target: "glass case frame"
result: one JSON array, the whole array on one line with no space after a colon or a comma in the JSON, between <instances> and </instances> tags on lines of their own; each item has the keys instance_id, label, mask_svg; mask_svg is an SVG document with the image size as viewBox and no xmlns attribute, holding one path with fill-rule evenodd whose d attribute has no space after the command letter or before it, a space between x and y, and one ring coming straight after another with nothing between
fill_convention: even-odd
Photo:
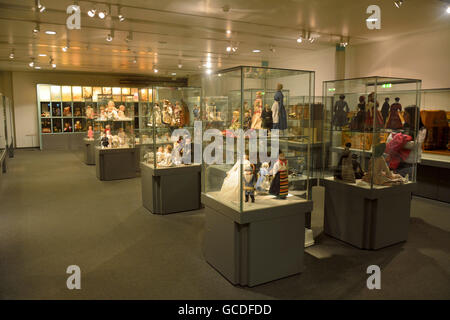
<instances>
[{"instance_id":1,"label":"glass case frame","mask_svg":"<svg viewBox=\"0 0 450 320\"><path fill-rule=\"evenodd\" d=\"M325 81L323 83L323 93L325 109L322 160L323 165L321 178L345 183L367 189L377 189L416 182L418 157L420 153L417 149L416 142L420 141L419 134L421 94L421 80L412 79L374 76L370 77ZM383 109L381 98L388 103L384 98L389 98L392 104L397 97L404 106L402 110L397 104L394 108L389 104ZM399 150L400 146L409 147L413 150L408 152L414 159L408 159L406 153L400 154ZM392 141L397 134L402 144L397 145ZM387 118L385 111L388 110Z\"/></svg>"},{"instance_id":2,"label":"glass case frame","mask_svg":"<svg viewBox=\"0 0 450 320\"><path fill-rule=\"evenodd\" d=\"M214 123L205 117L207 105L202 103L203 130L214 129L222 134L223 139L218 149L224 153L227 159L210 163L203 161L203 194L228 207L241 213L262 209L273 206L280 206L297 201L301 202L310 200L311 155L310 151L312 138L311 133L312 123L311 118L304 122L302 127L299 121L289 124L286 130L279 130L278 148L284 153L284 159L279 159L275 156L270 155L269 161L262 161L257 154L255 163L249 160L254 152L250 152L248 140L243 134L249 127L248 134L264 132L263 127L271 128L272 135L258 138L258 147L266 142L266 151L272 149L272 141L276 141L276 130L266 124L261 125L259 120L266 103L270 101L270 108L274 103L274 99L278 83L283 84L282 92L284 107L286 111L292 96L304 96L308 102L309 109L314 101L314 86L315 72L309 71L262 67L241 66L219 71L204 77L202 86L203 90L203 102L207 102L213 97L228 97L228 101L224 100L224 107L227 102L226 111L223 123ZM266 177L268 172L272 172L274 165L278 163L283 163L281 172L287 172L288 188L287 197L280 192L277 196L268 194L265 186L261 194L257 191L255 178ZM233 199L227 199L225 190L232 179L236 179L232 187ZM205 157L211 141L203 141L203 152ZM250 112L245 109L245 102L249 105L252 113L250 117L245 114ZM253 172L252 182L244 175L249 171ZM239 144L245 145L243 148L245 155L241 152L237 152ZM233 130L240 130L242 134L235 135ZM285 183L284 177L280 182L279 186ZM251 125L248 125L249 118L251 118ZM233 160L229 164L228 157ZM276 197L281 198L277 202Z\"/></svg>"}]
</instances>

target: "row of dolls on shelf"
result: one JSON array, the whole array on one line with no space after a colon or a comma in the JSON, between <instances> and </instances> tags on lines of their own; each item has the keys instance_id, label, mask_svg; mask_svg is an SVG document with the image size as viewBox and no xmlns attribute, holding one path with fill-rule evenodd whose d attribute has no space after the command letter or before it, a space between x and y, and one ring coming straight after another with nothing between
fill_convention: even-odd
<instances>
[{"instance_id":1,"label":"row of dolls on shelf","mask_svg":"<svg viewBox=\"0 0 450 320\"><path fill-rule=\"evenodd\" d=\"M335 103L333 111L333 124L335 128L341 129L346 126L348 126L353 130L369 130L373 129L375 120L375 128L398 129L403 127L404 120L402 113L402 106L400 103L400 98L395 98L395 103L389 106L389 98L386 98L380 113L378 101L375 101L375 93L371 92L368 96L367 101L365 96L359 96L358 110L356 116L349 122L348 117L349 111L349 107L345 99L345 95L340 95L339 100Z\"/></svg>"},{"instance_id":2,"label":"row of dolls on shelf","mask_svg":"<svg viewBox=\"0 0 450 320\"><path fill-rule=\"evenodd\" d=\"M182 127L190 123L190 117L189 110L187 104L183 100L179 101L176 101L174 105L168 100L162 100L161 103L155 103L148 122L148 126L153 126L154 122L156 127L162 125Z\"/></svg>"},{"instance_id":3,"label":"row of dolls on shelf","mask_svg":"<svg viewBox=\"0 0 450 320\"><path fill-rule=\"evenodd\" d=\"M155 143L167 143L171 141L171 137L169 133L167 132L161 135L158 135L155 137L156 139ZM143 144L150 144L154 143L153 138L150 134L150 136L145 134L144 134L140 136L138 143Z\"/></svg>"},{"instance_id":4,"label":"row of dolls on shelf","mask_svg":"<svg viewBox=\"0 0 450 320\"><path fill-rule=\"evenodd\" d=\"M129 121L133 120L127 113L126 107L124 105L120 105L117 109L113 100L108 101L106 108L104 105L103 107L103 105L99 107L100 112L97 118L97 120L102 121Z\"/></svg>"},{"instance_id":5,"label":"row of dolls on shelf","mask_svg":"<svg viewBox=\"0 0 450 320\"><path fill-rule=\"evenodd\" d=\"M72 107L70 106L63 106L62 116L65 117L82 117L83 115L82 111L82 107L74 107L73 115L72 112ZM47 118L51 116L56 117L61 117L61 109L58 105L57 107L52 107L52 112L43 110L41 113L41 117L43 118ZM85 117L89 119L94 119L95 117L95 112L93 107L89 105L85 108Z\"/></svg>"},{"instance_id":6,"label":"row of dolls on shelf","mask_svg":"<svg viewBox=\"0 0 450 320\"><path fill-rule=\"evenodd\" d=\"M188 144L190 140L184 139L181 135L178 140L173 143L173 147L170 143L163 147L163 146L158 147L156 155L151 151L146 153L144 156L144 160L149 164L154 164L154 161L156 161L156 167L167 167L178 166L183 164L183 159L190 158L190 148L186 148L187 142Z\"/></svg>"},{"instance_id":7,"label":"row of dolls on shelf","mask_svg":"<svg viewBox=\"0 0 450 320\"><path fill-rule=\"evenodd\" d=\"M334 175L335 179L350 183L357 183L362 185L373 183L374 185L387 186L398 185L408 183L409 177L411 173L407 166L402 165L402 162L406 160L410 154L411 150L404 148L407 143L411 142L411 137L400 133L395 133L390 135L386 143L380 143L374 146L373 157L369 160L367 172L364 172L358 160L358 156L350 151L351 143L347 143L345 149L341 155L336 169Z\"/></svg>"},{"instance_id":8,"label":"row of dolls on shelf","mask_svg":"<svg viewBox=\"0 0 450 320\"><path fill-rule=\"evenodd\" d=\"M270 194L276 196L277 199L285 199L288 195L289 180L288 169L288 165L284 153L280 152L278 158L273 164L272 169L267 161L262 163L258 173L256 171L256 166L249 161L248 155L246 155L243 161L243 190L245 198L245 202L251 201L253 204L255 201L255 195L265 195ZM239 196L240 166L241 162L237 161L233 167L228 171L225 178L220 191L220 196L222 200L239 201Z\"/></svg>"},{"instance_id":9,"label":"row of dolls on shelf","mask_svg":"<svg viewBox=\"0 0 450 320\"><path fill-rule=\"evenodd\" d=\"M102 132L100 139L100 145L102 149L115 148L124 148L129 147L129 144L128 137L123 128L119 128L117 135L112 135L111 130L109 125L108 124ZM89 136L89 131L88 129L88 138Z\"/></svg>"}]
</instances>

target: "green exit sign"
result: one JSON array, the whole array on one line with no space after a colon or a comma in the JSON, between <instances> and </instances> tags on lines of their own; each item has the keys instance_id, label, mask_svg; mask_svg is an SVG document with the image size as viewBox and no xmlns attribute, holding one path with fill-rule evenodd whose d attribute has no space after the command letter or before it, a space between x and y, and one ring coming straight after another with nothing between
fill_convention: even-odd
<instances>
[{"instance_id":1,"label":"green exit sign","mask_svg":"<svg viewBox=\"0 0 450 320\"><path fill-rule=\"evenodd\" d=\"M382 85L382 88L392 88L392 84L390 83L386 83Z\"/></svg>"},{"instance_id":2,"label":"green exit sign","mask_svg":"<svg viewBox=\"0 0 450 320\"><path fill-rule=\"evenodd\" d=\"M334 88L329 88L328 91L330 92L334 92L337 90Z\"/></svg>"}]
</instances>

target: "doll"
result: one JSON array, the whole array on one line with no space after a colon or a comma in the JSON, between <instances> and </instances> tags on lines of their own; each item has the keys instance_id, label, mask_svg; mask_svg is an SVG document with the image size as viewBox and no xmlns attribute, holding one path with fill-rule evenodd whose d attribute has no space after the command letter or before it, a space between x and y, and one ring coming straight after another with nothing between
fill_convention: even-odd
<instances>
[{"instance_id":1,"label":"doll","mask_svg":"<svg viewBox=\"0 0 450 320\"><path fill-rule=\"evenodd\" d=\"M101 144L102 148L107 148L109 145L109 140L105 132L103 132L102 135L101 140Z\"/></svg>"},{"instance_id":2,"label":"doll","mask_svg":"<svg viewBox=\"0 0 450 320\"><path fill-rule=\"evenodd\" d=\"M71 115L71 107L69 106L65 107L64 106L63 112L63 116L66 117L70 117Z\"/></svg>"},{"instance_id":3,"label":"doll","mask_svg":"<svg viewBox=\"0 0 450 320\"><path fill-rule=\"evenodd\" d=\"M382 143L374 146L373 157L369 160L368 171L364 176L362 180L370 184L372 179L374 185L382 185L387 186L403 184L408 181L408 176L404 179L400 174L396 174L391 171L388 166L383 155L386 147L386 143ZM371 170L373 165L373 171Z\"/></svg>"},{"instance_id":4,"label":"doll","mask_svg":"<svg viewBox=\"0 0 450 320\"><path fill-rule=\"evenodd\" d=\"M119 131L117 136L118 136L119 141L119 145L121 146L125 146L126 144L126 134L123 128L119 128Z\"/></svg>"},{"instance_id":5,"label":"doll","mask_svg":"<svg viewBox=\"0 0 450 320\"><path fill-rule=\"evenodd\" d=\"M164 149L161 145L160 147L158 147L156 155L156 160L157 164L158 164L162 163L165 159L165 156Z\"/></svg>"},{"instance_id":6,"label":"doll","mask_svg":"<svg viewBox=\"0 0 450 320\"><path fill-rule=\"evenodd\" d=\"M235 110L236 111L233 111L232 119L230 129L235 130L239 129L240 125L240 115L239 111Z\"/></svg>"},{"instance_id":7,"label":"doll","mask_svg":"<svg viewBox=\"0 0 450 320\"><path fill-rule=\"evenodd\" d=\"M182 98L181 100L181 108L182 122L182 126L189 125L190 123L190 112L188 106L184 100Z\"/></svg>"},{"instance_id":8,"label":"doll","mask_svg":"<svg viewBox=\"0 0 450 320\"><path fill-rule=\"evenodd\" d=\"M111 129L109 124L108 123L105 127L105 133L107 136L111 135Z\"/></svg>"},{"instance_id":9,"label":"doll","mask_svg":"<svg viewBox=\"0 0 450 320\"><path fill-rule=\"evenodd\" d=\"M220 195L221 199L231 201L239 201L240 185L240 174L241 162L244 168L250 165L249 157L246 155L243 161L238 160L234 165L227 173L223 183L220 191Z\"/></svg>"},{"instance_id":10,"label":"doll","mask_svg":"<svg viewBox=\"0 0 450 320\"><path fill-rule=\"evenodd\" d=\"M277 196L278 199L286 199L288 192L288 180L287 161L285 158L284 154L280 151L278 159L275 163L272 169L272 174L274 177L271 183L269 191L270 194Z\"/></svg>"},{"instance_id":11,"label":"doll","mask_svg":"<svg viewBox=\"0 0 450 320\"><path fill-rule=\"evenodd\" d=\"M395 103L391 105L388 117L386 121L386 125L385 127L389 129L400 129L403 127L402 122L400 116L401 116L402 106L399 102L400 98L396 97L395 99Z\"/></svg>"},{"instance_id":12,"label":"doll","mask_svg":"<svg viewBox=\"0 0 450 320\"><path fill-rule=\"evenodd\" d=\"M75 132L76 131L80 131L82 130L82 126L80 121L76 121L74 125Z\"/></svg>"},{"instance_id":13,"label":"doll","mask_svg":"<svg viewBox=\"0 0 450 320\"><path fill-rule=\"evenodd\" d=\"M221 114L221 112L219 111L217 111L216 114L214 121L219 121L217 122L223 121Z\"/></svg>"},{"instance_id":14,"label":"doll","mask_svg":"<svg viewBox=\"0 0 450 320\"><path fill-rule=\"evenodd\" d=\"M87 106L86 109L86 117L89 119L93 119L94 117L94 111L92 107L91 106Z\"/></svg>"},{"instance_id":15,"label":"doll","mask_svg":"<svg viewBox=\"0 0 450 320\"><path fill-rule=\"evenodd\" d=\"M196 105L195 104L193 110L194 120L196 121L200 120L200 108Z\"/></svg>"},{"instance_id":16,"label":"doll","mask_svg":"<svg viewBox=\"0 0 450 320\"><path fill-rule=\"evenodd\" d=\"M106 116L108 120L116 120L118 119L118 115L117 110L115 107L115 106L114 102L110 100L108 103L106 111Z\"/></svg>"},{"instance_id":17,"label":"doll","mask_svg":"<svg viewBox=\"0 0 450 320\"><path fill-rule=\"evenodd\" d=\"M272 116L272 112L269 105L267 104L266 104L261 116L262 118L262 128L269 130L272 128L273 124Z\"/></svg>"},{"instance_id":18,"label":"doll","mask_svg":"<svg viewBox=\"0 0 450 320\"><path fill-rule=\"evenodd\" d=\"M106 120L107 118L105 108L104 106L100 106L100 112L99 119L102 120Z\"/></svg>"},{"instance_id":19,"label":"doll","mask_svg":"<svg viewBox=\"0 0 450 320\"><path fill-rule=\"evenodd\" d=\"M124 105L120 105L119 108L118 113L117 111L117 115L119 119L124 119L126 118L125 113L125 111L126 109Z\"/></svg>"},{"instance_id":20,"label":"doll","mask_svg":"<svg viewBox=\"0 0 450 320\"><path fill-rule=\"evenodd\" d=\"M345 100L345 95L340 95L339 100L335 102L334 111L333 124L335 127L339 127L340 129L347 124L347 113L349 112L349 108L347 103Z\"/></svg>"},{"instance_id":21,"label":"doll","mask_svg":"<svg viewBox=\"0 0 450 320\"><path fill-rule=\"evenodd\" d=\"M167 125L171 125L172 123L172 108L169 104L171 103L167 101L165 101L163 106L162 119L162 123Z\"/></svg>"},{"instance_id":22,"label":"doll","mask_svg":"<svg viewBox=\"0 0 450 320\"><path fill-rule=\"evenodd\" d=\"M164 160L158 165L165 167L169 167L173 165L173 161L172 154L173 147L170 145L166 145L164 152Z\"/></svg>"},{"instance_id":23,"label":"doll","mask_svg":"<svg viewBox=\"0 0 450 320\"><path fill-rule=\"evenodd\" d=\"M339 160L337 167L335 171L335 179L342 180L349 183L355 183L355 175L353 169L353 165L351 151L350 152L351 143L347 143L343 152Z\"/></svg>"},{"instance_id":24,"label":"doll","mask_svg":"<svg viewBox=\"0 0 450 320\"><path fill-rule=\"evenodd\" d=\"M182 136L180 136L178 140L174 143L173 154L173 162L175 165L179 165L182 163L182 159L184 150L185 143Z\"/></svg>"},{"instance_id":25,"label":"doll","mask_svg":"<svg viewBox=\"0 0 450 320\"><path fill-rule=\"evenodd\" d=\"M253 116L252 116L250 129L261 129L262 121L261 115L262 113L262 96L261 92L257 92L256 94L256 98L254 102Z\"/></svg>"},{"instance_id":26,"label":"doll","mask_svg":"<svg viewBox=\"0 0 450 320\"><path fill-rule=\"evenodd\" d=\"M94 134L92 126L91 125L88 127L88 131L87 133L88 139L93 140L94 138Z\"/></svg>"},{"instance_id":27,"label":"doll","mask_svg":"<svg viewBox=\"0 0 450 320\"><path fill-rule=\"evenodd\" d=\"M265 162L261 165L261 167L259 172L259 176L255 186L256 190L261 193L265 193L269 192L270 184L269 163Z\"/></svg>"},{"instance_id":28,"label":"doll","mask_svg":"<svg viewBox=\"0 0 450 320\"><path fill-rule=\"evenodd\" d=\"M375 101L374 92L372 92L368 97L367 109L366 113L365 124L365 128L369 130L373 129L373 124L374 118L375 116L375 127L377 128L381 128L383 124L383 119L381 114L378 108L379 105L377 101Z\"/></svg>"},{"instance_id":29,"label":"doll","mask_svg":"<svg viewBox=\"0 0 450 320\"><path fill-rule=\"evenodd\" d=\"M65 122L64 125L64 132L72 132L72 128L68 122Z\"/></svg>"},{"instance_id":30,"label":"doll","mask_svg":"<svg viewBox=\"0 0 450 320\"><path fill-rule=\"evenodd\" d=\"M244 169L243 180L244 187L243 187L245 194L245 202L248 202L250 197L253 204L255 201L255 187L256 177L254 165L249 162L248 163L244 165Z\"/></svg>"},{"instance_id":31,"label":"doll","mask_svg":"<svg viewBox=\"0 0 450 320\"><path fill-rule=\"evenodd\" d=\"M250 128L251 127L251 123L252 119L249 112L245 112L243 122L243 129L246 130Z\"/></svg>"},{"instance_id":32,"label":"doll","mask_svg":"<svg viewBox=\"0 0 450 320\"><path fill-rule=\"evenodd\" d=\"M173 118L172 125L181 127L182 126L184 125L184 118L183 111L178 101L177 100L173 109Z\"/></svg>"},{"instance_id":33,"label":"doll","mask_svg":"<svg viewBox=\"0 0 450 320\"><path fill-rule=\"evenodd\" d=\"M358 111L356 115L352 120L350 125L350 129L360 131L364 130L365 120L366 114L365 109L366 105L365 96L360 96L359 98Z\"/></svg>"},{"instance_id":34,"label":"doll","mask_svg":"<svg viewBox=\"0 0 450 320\"><path fill-rule=\"evenodd\" d=\"M352 165L354 174L356 179L362 179L364 175L364 171L362 169L360 164L358 160L358 155L356 154L352 154Z\"/></svg>"}]
</instances>

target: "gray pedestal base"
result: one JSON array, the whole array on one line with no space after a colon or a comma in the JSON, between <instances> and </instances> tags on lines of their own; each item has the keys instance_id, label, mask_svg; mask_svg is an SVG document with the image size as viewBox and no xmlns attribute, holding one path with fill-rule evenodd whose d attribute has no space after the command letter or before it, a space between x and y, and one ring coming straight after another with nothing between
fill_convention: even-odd
<instances>
[{"instance_id":1,"label":"gray pedestal base","mask_svg":"<svg viewBox=\"0 0 450 320\"><path fill-rule=\"evenodd\" d=\"M96 172L98 180L112 180L132 178L136 177L136 148L101 149L100 147L95 147L96 167Z\"/></svg>"},{"instance_id":2,"label":"gray pedestal base","mask_svg":"<svg viewBox=\"0 0 450 320\"><path fill-rule=\"evenodd\" d=\"M156 169L151 165L141 162L141 173L142 195L143 206L151 212L155 214L167 214L185 211L200 209L201 175L201 165L189 165L177 167L159 168Z\"/></svg>"},{"instance_id":3,"label":"gray pedestal base","mask_svg":"<svg viewBox=\"0 0 450 320\"><path fill-rule=\"evenodd\" d=\"M83 140L85 146L84 155L84 160L85 164L90 165L95 165L95 140L92 140L85 138Z\"/></svg>"},{"instance_id":4,"label":"gray pedestal base","mask_svg":"<svg viewBox=\"0 0 450 320\"><path fill-rule=\"evenodd\" d=\"M205 206L205 218L206 226L204 242L204 254L206 261L234 285L254 286L303 272L304 267L305 219L305 213L312 211L312 201L291 201L282 204L283 200L276 200L282 205L247 211L241 213L229 207L206 194L202 194L202 202Z\"/></svg>"},{"instance_id":5,"label":"gray pedestal base","mask_svg":"<svg viewBox=\"0 0 450 320\"><path fill-rule=\"evenodd\" d=\"M376 189L367 189L337 181L324 179L325 191L324 232L328 235L362 249L378 249L407 240L410 214L411 194L416 185L412 183L408 184Z\"/></svg>"}]
</instances>

